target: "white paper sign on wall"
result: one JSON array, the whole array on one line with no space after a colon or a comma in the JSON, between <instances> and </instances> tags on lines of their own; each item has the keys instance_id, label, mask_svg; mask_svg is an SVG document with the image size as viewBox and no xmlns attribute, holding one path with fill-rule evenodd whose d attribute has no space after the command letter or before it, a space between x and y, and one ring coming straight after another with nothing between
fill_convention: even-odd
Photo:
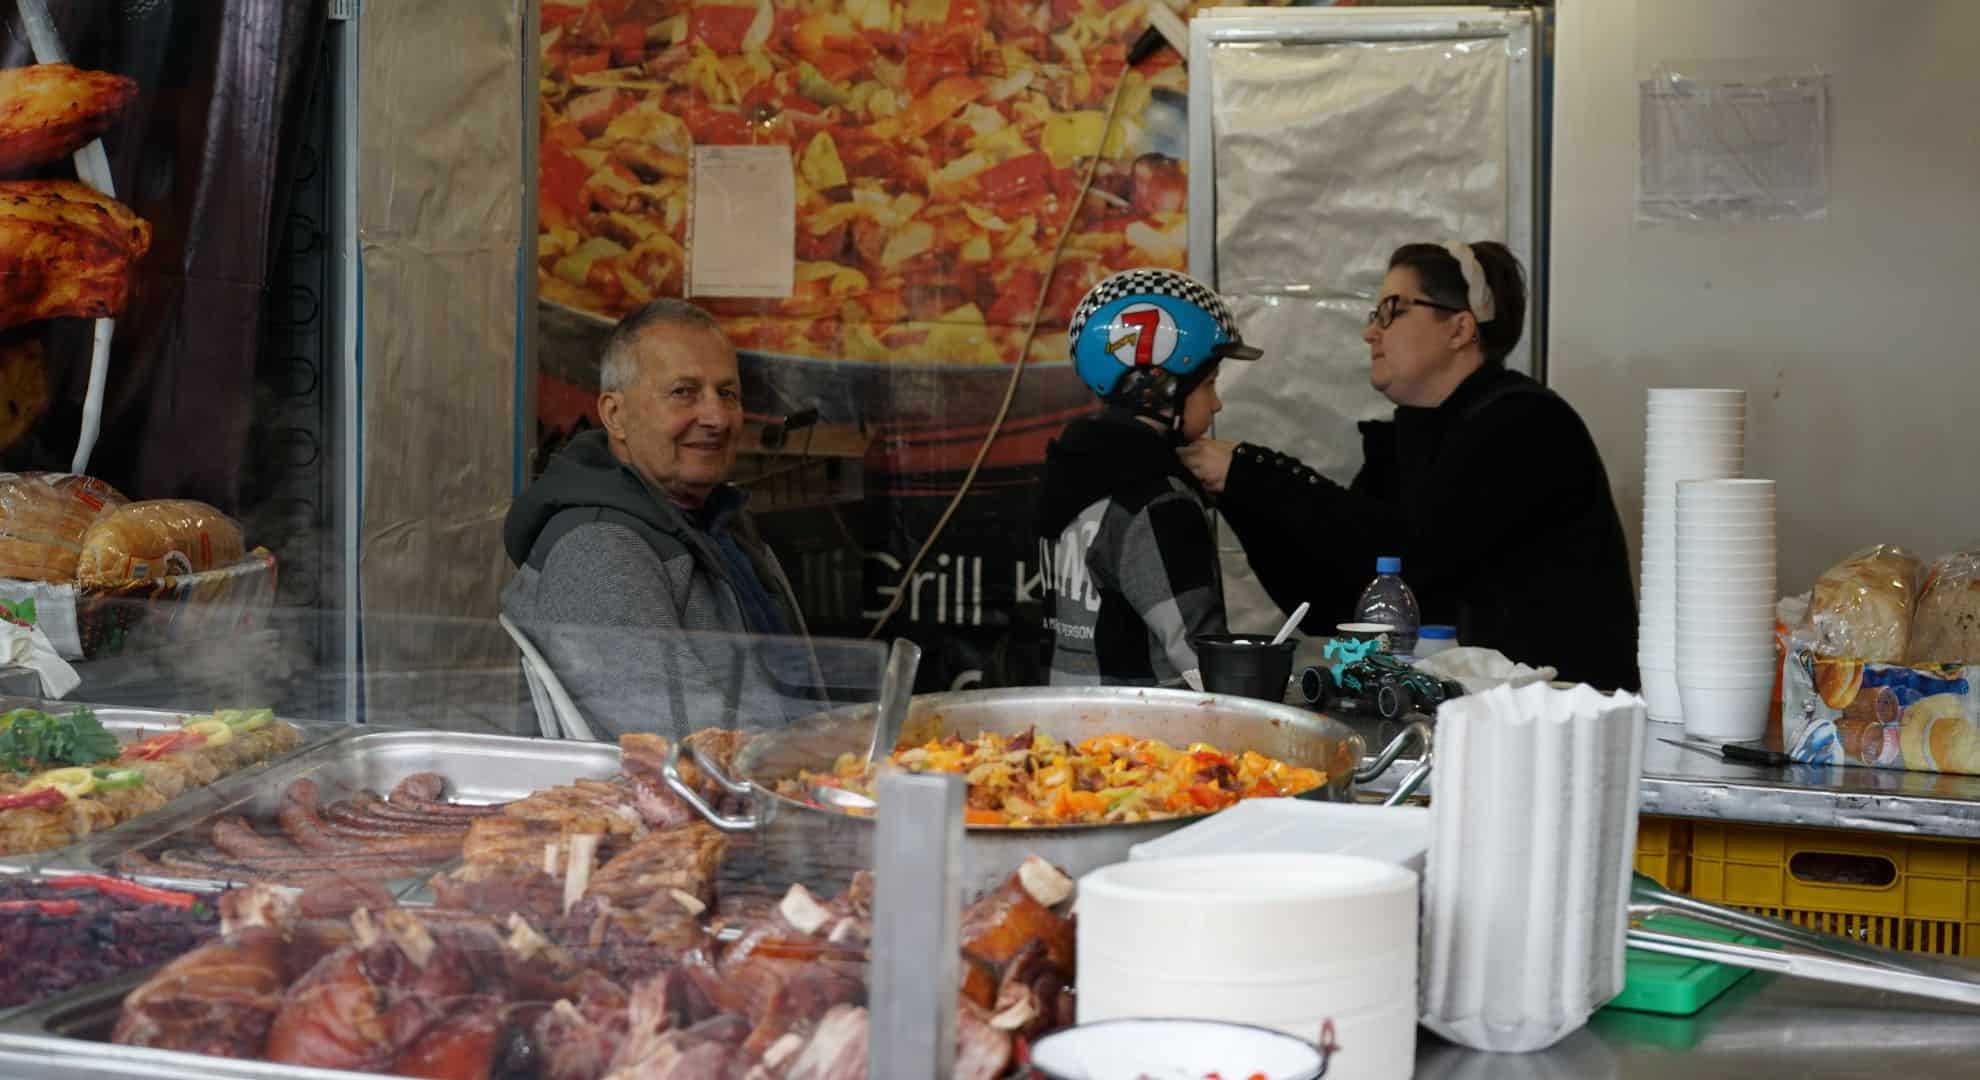
<instances>
[{"instance_id":1,"label":"white paper sign on wall","mask_svg":"<svg viewBox=\"0 0 1980 1080\"><path fill-rule=\"evenodd\" d=\"M794 170L790 150L784 146L696 146L693 150L690 195L690 224L686 289L688 296L773 299L789 298L794 288L796 211Z\"/></svg>"}]
</instances>

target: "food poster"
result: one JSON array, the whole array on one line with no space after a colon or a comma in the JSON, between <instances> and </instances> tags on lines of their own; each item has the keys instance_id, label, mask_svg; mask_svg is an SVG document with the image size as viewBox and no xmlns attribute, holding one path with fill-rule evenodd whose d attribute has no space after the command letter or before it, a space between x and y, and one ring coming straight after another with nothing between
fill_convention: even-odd
<instances>
[{"instance_id":1,"label":"food poster","mask_svg":"<svg viewBox=\"0 0 1980 1080\"><path fill-rule=\"evenodd\" d=\"M272 238L298 158L291 128L311 85L327 16L327 0L0 0L0 470L69 470L76 452L100 319L112 319L99 435L87 470L134 499L195 497L237 514L248 494L257 364L263 350Z\"/></svg>"},{"instance_id":2,"label":"food poster","mask_svg":"<svg viewBox=\"0 0 1980 1080\"><path fill-rule=\"evenodd\" d=\"M1127 76L1111 129L1104 122L1129 50L1147 27L1142 5L1118 0L762 0L754 4L684 4L676 0L543 0L541 48L538 467L570 436L593 425L597 344L613 321L655 297L684 295L696 266L695 249L725 238L693 235L697 147L784 147L796 182L787 296L691 296L717 315L740 351L747 413L758 422L816 408L819 420L870 436L857 503L784 512L755 503L800 592L813 633L863 636L899 590L906 594L884 633L915 637L926 649L920 689L1037 681L1039 569L1031 516L1047 444L1069 420L1097 404L1070 369L1065 329L1072 308L1095 281L1127 267L1186 268L1186 78L1181 56L1163 47ZM900 578L963 481L1002 402L1040 295L1044 304L1006 420L954 516L908 583ZM1084 166L1097 150L1103 155L1090 192L1079 201ZM1056 264L1052 252L1069 218L1071 229Z\"/></svg>"}]
</instances>

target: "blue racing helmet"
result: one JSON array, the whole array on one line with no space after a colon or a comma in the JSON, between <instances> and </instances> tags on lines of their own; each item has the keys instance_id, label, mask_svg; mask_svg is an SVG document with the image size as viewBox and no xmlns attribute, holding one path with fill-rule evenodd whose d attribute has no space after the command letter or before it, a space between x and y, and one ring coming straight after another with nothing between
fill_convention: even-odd
<instances>
[{"instance_id":1,"label":"blue racing helmet","mask_svg":"<svg viewBox=\"0 0 1980 1080\"><path fill-rule=\"evenodd\" d=\"M1243 344L1227 305L1216 293L1182 272L1164 269L1133 269L1112 274L1095 285L1077 305L1068 327L1076 373L1104 402L1152 407L1179 402L1222 359L1256 360L1261 351ZM1143 400L1150 390L1159 390L1166 403Z\"/></svg>"}]
</instances>

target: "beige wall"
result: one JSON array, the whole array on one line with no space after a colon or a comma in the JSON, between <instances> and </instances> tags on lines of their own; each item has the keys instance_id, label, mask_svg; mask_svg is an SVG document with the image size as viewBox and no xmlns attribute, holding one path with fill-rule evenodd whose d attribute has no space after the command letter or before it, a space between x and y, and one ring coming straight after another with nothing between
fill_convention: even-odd
<instances>
[{"instance_id":1,"label":"beige wall","mask_svg":"<svg viewBox=\"0 0 1980 1080\"><path fill-rule=\"evenodd\" d=\"M1859 545L1890 540L1932 555L1980 536L1980 512L1968 478L1980 456L1974 372L1980 356L1971 327L1980 269L1980 150L1971 114L1980 97L1980 68L1971 58L1980 36L1980 4L1970 0L1564 0L1558 8L1549 379L1588 419L1606 461L1634 543L1640 528L1644 388L1651 386L1739 386L1749 391L1748 473L1778 480L1781 590L1803 592L1823 568ZM1816 222L1638 227L1634 222L1638 79L1665 61L1746 57L1804 59L1830 73L1832 128L1829 216Z\"/></svg>"}]
</instances>

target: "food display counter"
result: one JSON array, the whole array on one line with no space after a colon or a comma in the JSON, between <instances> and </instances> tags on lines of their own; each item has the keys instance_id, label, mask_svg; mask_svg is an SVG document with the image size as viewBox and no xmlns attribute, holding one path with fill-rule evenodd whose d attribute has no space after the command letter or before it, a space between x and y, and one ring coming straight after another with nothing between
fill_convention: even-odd
<instances>
[{"instance_id":1,"label":"food display counter","mask_svg":"<svg viewBox=\"0 0 1980 1080\"><path fill-rule=\"evenodd\" d=\"M1421 1080L1559 1078L1582 1080L1633 1080L1683 1075L1691 1080L1737 1080L1784 1071L1814 1080L1896 1072L1922 1080L1969 1076L1971 1047L1980 1035L1980 1012L1892 994L1848 990L1755 975L1697 1016L1682 1019L1609 1012L1598 1014L1588 1027L1545 1051L1527 1055L1490 1055L1467 1050L1425 1033L1419 1039L1416 1076ZM0 1035L0 1070L25 1080L142 1075L164 1077L253 1076L255 1064L208 1059L197 1068L168 1066L116 1048L34 1036Z\"/></svg>"},{"instance_id":2,"label":"food display counter","mask_svg":"<svg viewBox=\"0 0 1980 1080\"><path fill-rule=\"evenodd\" d=\"M735 780L695 772L695 763L718 763L731 777L774 778L732 738L688 739L686 755L651 736L629 736L618 746L364 727L312 743L259 775L216 786L209 814L168 816L14 879L47 881L70 869L121 874L207 896L227 922L220 941L250 942L258 919L316 941L317 952L458 950L491 911L532 913L496 916L501 986L560 973L577 1005L529 1025L540 1046L585 1035L590 1011L612 1007L583 993L595 976L638 982L646 962L705 934L716 960L680 960L701 993L720 997L794 959L827 963L804 982L822 993L839 985L830 961L882 954L889 926L852 872L875 867L872 848L804 840L791 845L756 827L806 812L781 800L752 806ZM1980 1041L1980 1009L1755 974L1699 1014L1685 1019L1608 1011L1553 1048L1531 1055L1485 1055L1417 1033L1417 1077L1744 1077L1791 1060L1798 1076L1846 1076L1895 1067L1922 1078L1967 1074L1963 1052ZM1046 869L1089 869L1064 848L1044 862L1018 849L999 853L1004 881L962 891L965 880L988 881L987 869L959 858L945 883L961 912L960 924L940 932L978 978L963 984L959 1034L993 1059L1008 1062L1019 1033L1036 1036L1071 1023L1074 998L1038 990L1071 983L1051 950L1072 945L1062 914L1073 881ZM62 997L0 1015L0 1074L23 1077L272 1075L260 1042L230 1047L231 1060L162 1053L196 1046L174 1025L184 1008L213 1005L150 967L138 966ZM1683 776L1645 782L1764 788L1765 778L1667 747L1650 760ZM297 1016L282 1017L303 976L286 968L268 984L275 1033L266 1044L322 1065L337 1055L300 1051ZM827 762L859 740L821 728L805 740L771 740L787 755L809 745L808 761ZM1325 723L1296 709L1255 703L1291 753L1302 731ZM789 939L808 948L754 970L739 943ZM998 726L963 706L996 704L995 695L944 695L945 722ZM510 954L552 946L560 968L526 976ZM276 884L297 885L329 914L283 909ZM826 1017L790 1032L805 1047L832 1038ZM1400 732L1362 721L1358 733L1369 747L1389 745ZM792 896L784 888L794 867L802 878L845 882ZM348 884L319 873L334 864L361 871L358 891L334 896ZM473 1016L426 1017L434 1031L469 1032ZM1045 943L986 964L990 943ZM595 827L606 830L595 852L575 851L572 838ZM1239 718L1208 715L1223 740L1237 740ZM1368 788L1380 791L1414 769L1402 760ZM220 901L217 890L246 880L263 890ZM754 1016L746 995L722 999L720 1011ZM395 1069L398 1058L351 1057L371 1071ZM1004 711L1037 712L1044 703L1015 696ZM591 918L621 908L639 915L631 923ZM928 838L917 833L906 850L926 853ZM397 914L361 917L363 905ZM964 844L958 799L955 841Z\"/></svg>"},{"instance_id":3,"label":"food display counter","mask_svg":"<svg viewBox=\"0 0 1980 1080\"><path fill-rule=\"evenodd\" d=\"M1485 1054L1446 1043L1426 1032L1419 1036L1415 1077L1424 1080L1639 1080L1682 1076L1688 1080L1749 1080L1754 1076L1789 1075L1813 1079L1892 1075L1928 1080L1971 1076L1971 1049L1980 1039L1980 1012L1891 994L1849 990L1755 975L1697 1016L1682 1019L1603 1012L1585 1028L1544 1052L1522 1055ZM0 1073L23 1080L87 1080L138 1075L164 1078L257 1077L256 1063L205 1059L196 1065L163 1064L119 1047L0 1033ZM317 1071L316 1076L347 1076L355 1074Z\"/></svg>"}]
</instances>

